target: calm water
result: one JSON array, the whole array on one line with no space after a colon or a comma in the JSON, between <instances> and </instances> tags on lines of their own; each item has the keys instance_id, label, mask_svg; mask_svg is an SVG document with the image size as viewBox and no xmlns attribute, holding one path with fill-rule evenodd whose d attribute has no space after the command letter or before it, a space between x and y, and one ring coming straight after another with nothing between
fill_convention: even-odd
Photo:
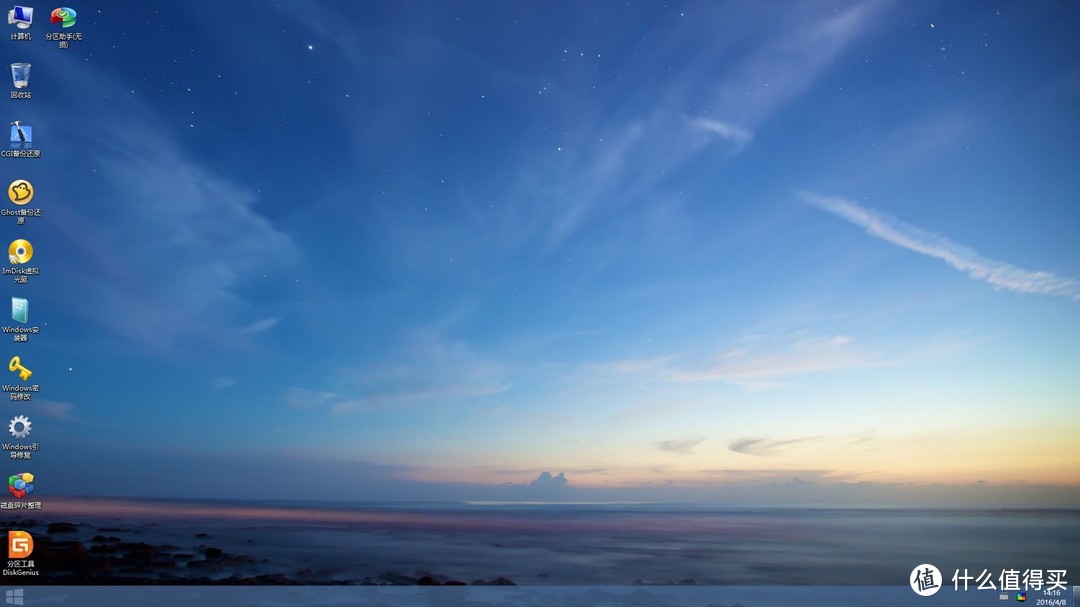
<instances>
[{"instance_id":1,"label":"calm water","mask_svg":"<svg viewBox=\"0 0 1080 607\"><path fill-rule=\"evenodd\" d=\"M162 502L91 502L68 499L49 508L58 520L92 523L79 532L88 540L98 526L118 526L141 541L167 543L187 549L203 544L269 561L259 565L262 571L293 576L304 569L322 579L357 579L392 571L412 575L421 570L465 581L503 576L521 584L553 585L659 583L692 579L701 584L902 585L915 564L933 563L950 579L955 569L998 572L1004 569L1067 569L1073 578L1080 574L1080 511L983 511L977 510L716 508L662 505L537 505L397 504L377 505Z\"/></svg>"}]
</instances>

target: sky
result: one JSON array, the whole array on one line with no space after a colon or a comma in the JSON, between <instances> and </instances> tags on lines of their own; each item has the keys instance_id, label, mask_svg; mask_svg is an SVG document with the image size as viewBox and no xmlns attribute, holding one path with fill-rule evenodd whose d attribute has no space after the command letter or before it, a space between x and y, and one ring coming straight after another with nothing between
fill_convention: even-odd
<instances>
[{"instance_id":1,"label":"sky","mask_svg":"<svg viewBox=\"0 0 1080 607\"><path fill-rule=\"evenodd\" d=\"M14 347L43 389L30 403L8 407L32 418L38 492L53 494L323 500L619 500L786 504L812 502L1080 506L1080 66L1076 3L722 2L369 3L339 2L116 2L76 11L84 40L63 51L44 39L49 23L34 23L31 43L4 42L33 65L30 100L8 101L35 129L41 160L3 159L10 178L31 179L44 216L6 230L32 240L41 275L8 289L30 299L31 320L43 333Z\"/></svg>"}]
</instances>

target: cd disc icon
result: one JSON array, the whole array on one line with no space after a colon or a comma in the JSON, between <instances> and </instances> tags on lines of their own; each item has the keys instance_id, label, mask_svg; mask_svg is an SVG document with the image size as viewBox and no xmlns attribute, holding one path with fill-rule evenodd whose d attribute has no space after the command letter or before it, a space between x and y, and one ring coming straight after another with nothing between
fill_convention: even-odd
<instances>
[{"instance_id":1,"label":"cd disc icon","mask_svg":"<svg viewBox=\"0 0 1080 607\"><path fill-rule=\"evenodd\" d=\"M16 239L9 246L9 259L12 264L24 264L29 262L33 254L33 247L29 241L22 239Z\"/></svg>"},{"instance_id":2,"label":"cd disc icon","mask_svg":"<svg viewBox=\"0 0 1080 607\"><path fill-rule=\"evenodd\" d=\"M12 182L9 186L8 192L10 201L17 205L24 205L28 203L33 199L34 191L32 184L28 181L23 179L19 179Z\"/></svg>"}]
</instances>

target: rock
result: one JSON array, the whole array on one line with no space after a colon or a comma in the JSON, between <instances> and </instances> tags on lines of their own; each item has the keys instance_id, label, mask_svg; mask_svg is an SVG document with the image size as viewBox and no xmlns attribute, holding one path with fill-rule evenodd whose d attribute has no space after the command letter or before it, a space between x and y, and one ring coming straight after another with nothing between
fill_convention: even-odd
<instances>
[{"instance_id":1,"label":"rock","mask_svg":"<svg viewBox=\"0 0 1080 607\"><path fill-rule=\"evenodd\" d=\"M160 548L143 542L125 542L116 545L122 550L132 556L143 558L147 558L158 553Z\"/></svg>"},{"instance_id":2,"label":"rock","mask_svg":"<svg viewBox=\"0 0 1080 607\"><path fill-rule=\"evenodd\" d=\"M94 536L90 541L96 543L117 543L121 542L120 538L114 536L110 536L106 537L99 534Z\"/></svg>"},{"instance_id":3,"label":"rock","mask_svg":"<svg viewBox=\"0 0 1080 607\"><path fill-rule=\"evenodd\" d=\"M472 582L472 585L477 586L516 586L516 584L507 578L501 576L492 580L477 579Z\"/></svg>"},{"instance_id":4,"label":"rock","mask_svg":"<svg viewBox=\"0 0 1080 607\"><path fill-rule=\"evenodd\" d=\"M117 545L95 545L90 547L89 552L92 554L116 554L120 552L120 547Z\"/></svg>"},{"instance_id":5,"label":"rock","mask_svg":"<svg viewBox=\"0 0 1080 607\"><path fill-rule=\"evenodd\" d=\"M378 576L378 580L384 584L395 585L416 585L417 579L412 577L400 574L396 572L387 572Z\"/></svg>"},{"instance_id":6,"label":"rock","mask_svg":"<svg viewBox=\"0 0 1080 607\"><path fill-rule=\"evenodd\" d=\"M239 582L245 585L299 585L299 583L284 576L283 574L277 573L278 574L260 575L249 578L245 578Z\"/></svg>"}]
</instances>

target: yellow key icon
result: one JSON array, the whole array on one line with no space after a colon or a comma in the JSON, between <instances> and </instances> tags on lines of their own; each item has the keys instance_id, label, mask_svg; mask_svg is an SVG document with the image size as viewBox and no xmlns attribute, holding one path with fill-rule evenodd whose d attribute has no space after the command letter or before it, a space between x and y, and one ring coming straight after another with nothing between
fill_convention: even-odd
<instances>
[{"instance_id":1,"label":"yellow key icon","mask_svg":"<svg viewBox=\"0 0 1080 607\"><path fill-rule=\"evenodd\" d=\"M9 363L9 370L13 372L19 372L20 377L23 381L27 381L32 374L32 371L21 365L21 360L19 356L13 356Z\"/></svg>"}]
</instances>

